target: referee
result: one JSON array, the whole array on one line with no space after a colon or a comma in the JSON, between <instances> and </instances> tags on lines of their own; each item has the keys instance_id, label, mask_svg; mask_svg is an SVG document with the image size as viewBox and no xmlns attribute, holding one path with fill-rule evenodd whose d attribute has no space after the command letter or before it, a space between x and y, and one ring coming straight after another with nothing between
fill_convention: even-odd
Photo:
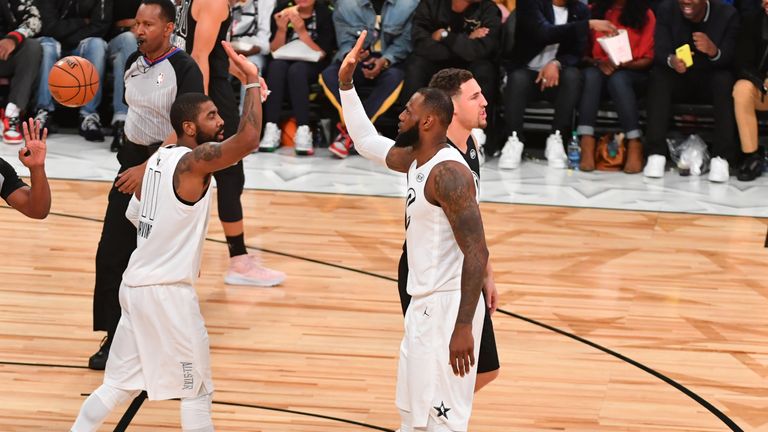
<instances>
[{"instance_id":1,"label":"referee","mask_svg":"<svg viewBox=\"0 0 768 432\"><path fill-rule=\"evenodd\" d=\"M170 0L143 0L136 14L136 33L139 50L127 58L125 70L125 88L124 99L128 106L125 127L126 141L117 154L120 167L118 176L109 194L106 214L96 257L96 277L93 306L93 331L106 331L107 335L102 342L98 352L89 358L89 369L104 370L111 344L121 313L118 295L121 280L129 259L136 246L136 228L124 217L131 196L143 177L143 165L163 142L175 142L176 138L169 117L170 107L179 94L203 92L203 77L194 60L182 50L174 47L169 40L173 32L176 13L175 6Z\"/></svg>"}]
</instances>

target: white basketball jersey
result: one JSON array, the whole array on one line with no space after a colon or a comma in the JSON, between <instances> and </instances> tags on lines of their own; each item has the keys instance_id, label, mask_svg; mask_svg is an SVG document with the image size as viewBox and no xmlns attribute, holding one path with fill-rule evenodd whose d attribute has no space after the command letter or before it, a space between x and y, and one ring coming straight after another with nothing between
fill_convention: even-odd
<instances>
[{"instance_id":1,"label":"white basketball jersey","mask_svg":"<svg viewBox=\"0 0 768 432\"><path fill-rule=\"evenodd\" d=\"M461 273L464 257L455 239L452 229L443 209L430 203L425 197L424 189L431 171L437 164L447 161L455 161L466 167L471 175L471 170L458 150L453 147L443 148L431 159L419 168L415 160L408 171L408 190L406 204L406 237L409 271L406 291L412 296L423 296L438 291L461 290ZM475 199L477 199L477 185L475 185Z\"/></svg>"},{"instance_id":2,"label":"white basketball jersey","mask_svg":"<svg viewBox=\"0 0 768 432\"><path fill-rule=\"evenodd\" d=\"M173 174L180 158L191 151L188 147L160 147L148 161L143 180L137 231L137 247L131 256L123 277L124 284L131 287L171 284L193 284L198 277L204 238L207 231L210 199L210 185L199 201L191 205L181 201L176 194L173 184Z\"/></svg>"}]
</instances>

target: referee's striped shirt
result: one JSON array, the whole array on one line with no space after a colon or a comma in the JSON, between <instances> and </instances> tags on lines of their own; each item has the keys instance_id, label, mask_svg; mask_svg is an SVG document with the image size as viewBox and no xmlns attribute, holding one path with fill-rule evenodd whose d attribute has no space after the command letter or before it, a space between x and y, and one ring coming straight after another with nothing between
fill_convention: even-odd
<instances>
[{"instance_id":1,"label":"referee's striped shirt","mask_svg":"<svg viewBox=\"0 0 768 432\"><path fill-rule=\"evenodd\" d=\"M125 83L125 99L128 109L124 130L128 140L139 145L149 145L163 142L173 131L170 121L170 109L177 96L186 93L196 92L203 93L203 76L195 61L184 51L174 47L167 53L154 61L150 61L138 51L131 55L126 62Z\"/></svg>"}]
</instances>

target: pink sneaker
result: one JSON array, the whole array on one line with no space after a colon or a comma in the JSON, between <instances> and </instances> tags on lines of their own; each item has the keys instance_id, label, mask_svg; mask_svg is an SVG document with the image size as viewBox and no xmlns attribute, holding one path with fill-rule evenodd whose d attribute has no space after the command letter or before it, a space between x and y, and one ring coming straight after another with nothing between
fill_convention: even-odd
<instances>
[{"instance_id":1,"label":"pink sneaker","mask_svg":"<svg viewBox=\"0 0 768 432\"><path fill-rule=\"evenodd\" d=\"M286 276L284 273L263 267L259 258L252 255L241 255L230 258L230 265L225 277L225 283L231 285L244 285L266 287L276 286L280 284L284 281Z\"/></svg>"}]
</instances>

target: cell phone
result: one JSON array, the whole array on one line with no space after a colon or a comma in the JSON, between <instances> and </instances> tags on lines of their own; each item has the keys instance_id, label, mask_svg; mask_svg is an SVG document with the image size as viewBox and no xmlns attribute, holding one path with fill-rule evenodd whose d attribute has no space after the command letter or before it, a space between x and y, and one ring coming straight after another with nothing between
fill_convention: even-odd
<instances>
[{"instance_id":1,"label":"cell phone","mask_svg":"<svg viewBox=\"0 0 768 432\"><path fill-rule=\"evenodd\" d=\"M675 54L680 60L682 60L686 67L690 67L693 65L693 61L691 49L689 44L684 44L676 49Z\"/></svg>"}]
</instances>

